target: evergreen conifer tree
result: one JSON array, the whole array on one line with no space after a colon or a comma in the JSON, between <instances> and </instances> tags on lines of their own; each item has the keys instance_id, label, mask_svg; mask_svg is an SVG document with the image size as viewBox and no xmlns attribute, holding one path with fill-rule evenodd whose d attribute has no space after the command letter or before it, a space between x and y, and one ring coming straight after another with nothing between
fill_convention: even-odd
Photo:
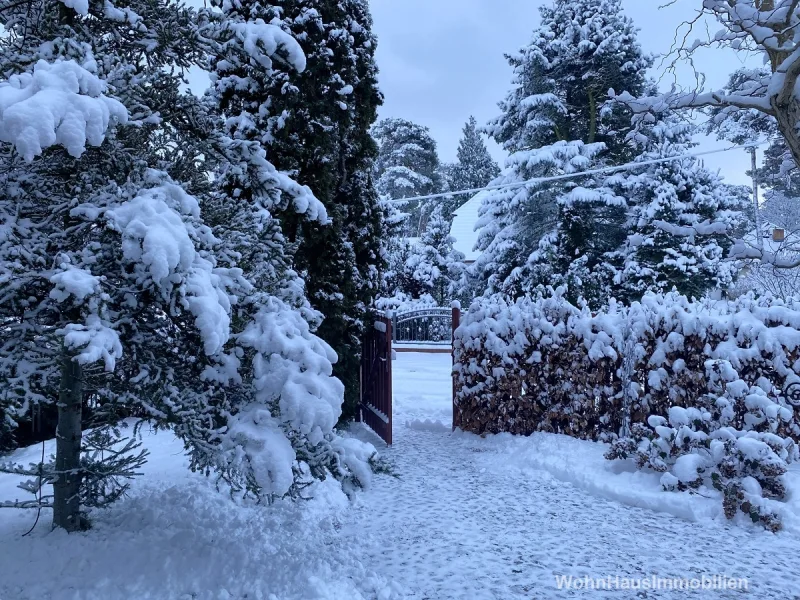
<instances>
[{"instance_id":1,"label":"evergreen conifer tree","mask_svg":"<svg viewBox=\"0 0 800 600\"><path fill-rule=\"evenodd\" d=\"M444 184L435 142L426 128L403 119L389 118L377 123L372 132L379 145L379 153L375 165L376 187L382 197L393 200L442 192ZM419 237L423 231L433 206L429 203L414 202L400 206L408 216L405 221L403 232L406 237Z\"/></svg>"},{"instance_id":2,"label":"evergreen conifer tree","mask_svg":"<svg viewBox=\"0 0 800 600\"><path fill-rule=\"evenodd\" d=\"M444 207L440 204L433 209L425 231L416 246L416 251L409 262L409 269L413 274L414 279L424 286L425 292L431 295L435 299L439 306L447 306L452 297L453 291L454 279L457 275L457 266L463 259L463 255L454 250L453 245L455 240L450 234L450 225L448 219L444 216Z\"/></svg>"},{"instance_id":3,"label":"evergreen conifer tree","mask_svg":"<svg viewBox=\"0 0 800 600\"><path fill-rule=\"evenodd\" d=\"M277 0L266 14L267 22L280 17L285 27L299 42L307 58L306 70L275 69L261 92L270 104L269 117L256 124L271 160L280 170L292 172L297 181L308 186L325 207L331 223L323 224L305 219L283 219L287 236L296 246L293 264L304 281L312 308L324 316L316 332L335 349L338 359L333 373L345 383L345 419L353 418L358 405L361 338L379 288L382 268L381 239L383 235L382 210L371 178L377 147L369 132L383 99L377 87L377 70L374 58L376 46L368 4L362 0Z\"/></svg>"},{"instance_id":4,"label":"evergreen conifer tree","mask_svg":"<svg viewBox=\"0 0 800 600\"><path fill-rule=\"evenodd\" d=\"M268 74L274 58L301 70L305 59L295 40L275 25L218 12L196 12L170 2L129 1L121 8L106 0L68 5L55 0L32 5L12 4L0 12L5 29L1 91L0 200L0 325L3 334L0 367L0 405L11 428L37 406L57 405L58 432L55 465L45 465L40 483L54 485L54 524L71 531L84 526L83 509L119 497L120 487L109 487L97 478L116 466L98 464L85 450L110 447L109 435L82 440L82 407L93 407L93 425L115 425L122 416L135 415L172 429L187 444L193 469L216 472L236 490L246 490L267 498L297 491L299 482L329 473L355 484L347 448L337 442L333 429L341 408L342 384L331 376L334 351L310 332L308 320L313 317L284 247L277 211L288 206L314 220L327 221L324 208L310 193L268 162L260 141L249 138L248 117L235 93L251 74ZM180 93L180 68L204 63L212 49L218 53L213 91L205 103Z\"/></svg>"},{"instance_id":5,"label":"evergreen conifer tree","mask_svg":"<svg viewBox=\"0 0 800 600\"><path fill-rule=\"evenodd\" d=\"M762 221L785 229L789 232L796 232L800 229L800 175L784 139L779 135L773 134L771 143L764 152L762 164L757 171L757 175L760 187L765 189L761 203L761 211ZM752 213L752 208L747 212Z\"/></svg>"},{"instance_id":6,"label":"evergreen conifer tree","mask_svg":"<svg viewBox=\"0 0 800 600\"><path fill-rule=\"evenodd\" d=\"M448 178L451 190L455 191L480 188L485 186L499 175L500 171L499 166L492 158L478 130L477 122L474 117L470 117L463 129L463 135L459 143L457 154L457 162L451 167ZM456 208L469 198L466 196L458 196L456 200Z\"/></svg>"},{"instance_id":7,"label":"evergreen conifer tree","mask_svg":"<svg viewBox=\"0 0 800 600\"><path fill-rule=\"evenodd\" d=\"M438 306L445 306L454 296L455 282L460 276L460 266L464 256L453 248L454 238L449 234L450 226L448 221L444 216L444 210L441 204L433 209L425 231L419 240L411 241L397 238L391 246L388 275L388 297L405 297L415 300L423 296L430 296Z\"/></svg>"},{"instance_id":8,"label":"evergreen conifer tree","mask_svg":"<svg viewBox=\"0 0 800 600\"><path fill-rule=\"evenodd\" d=\"M190 346L172 345L195 357L203 333L196 301L203 295L196 286L205 282L207 294L215 290L208 261L184 252L186 242L207 253L213 243L202 227L192 199L171 182L157 149L156 138L177 115L180 72L204 56L196 12L164 2L132 2L120 7L111 2L64 3L50 0L37 3L9 3L0 10L0 21L7 32L0 45L3 102L0 192L0 320L3 330L0 366L0 398L7 427L14 428L40 410L52 416L43 422L57 424L56 463L43 469L54 488L54 524L71 531L85 526L81 508L102 499L86 496L89 488L113 498L119 493L92 479L106 468L83 455L82 425L112 425L138 401L143 411L147 396L138 389L153 349L147 343L165 335L170 326L185 327ZM145 252L137 258L152 271L132 269L137 240L127 237L130 211L135 205L142 211L137 220L140 232L158 220L153 211L165 215L165 233L177 235L171 260ZM187 290L185 278L193 277L195 285ZM157 294L150 284L165 284ZM171 277L170 285L153 278Z\"/></svg>"},{"instance_id":9,"label":"evergreen conifer tree","mask_svg":"<svg viewBox=\"0 0 800 600\"><path fill-rule=\"evenodd\" d=\"M515 72L515 87L500 105L503 114L485 129L511 154L505 171L494 183L510 183L625 162L634 156L625 138L631 127L630 114L623 106L606 102L609 88L645 90L645 72L652 60L641 52L632 21L623 14L620 0L556 0L550 5L541 7L541 22L530 44L509 60ZM607 294L609 272L602 263L602 256L616 248L624 239L624 202L592 178L486 193L483 200L479 248L484 253L473 267L473 278L484 291L501 291L514 295L542 284L553 283L555 276L571 282L570 297L581 295L600 298Z\"/></svg>"},{"instance_id":10,"label":"evergreen conifer tree","mask_svg":"<svg viewBox=\"0 0 800 600\"><path fill-rule=\"evenodd\" d=\"M485 193L477 224L479 228L478 247L483 252L470 268L469 281L474 287L470 293L501 293L513 298L528 292L540 285L570 284L572 292L580 293L584 283L588 284L587 270L596 267L574 252L566 253L565 248L581 235L580 209L585 205L598 206L602 203L617 207L620 203L607 188L595 193L590 189L596 182L590 178L580 178L579 182L569 181L554 185L550 181ZM513 154L508 160L508 168L494 184L515 183L522 178L542 177L575 173L585 170L605 148L601 143L585 144L576 141L556 143L539 149ZM596 241L604 244L607 240L586 240L587 244ZM598 260L605 254L599 251ZM596 226L591 222L586 226Z\"/></svg>"},{"instance_id":11,"label":"evergreen conifer tree","mask_svg":"<svg viewBox=\"0 0 800 600\"><path fill-rule=\"evenodd\" d=\"M737 231L742 224L744 207L741 197L729 186L723 185L718 176L704 168L695 157L650 165L608 178L609 185L628 201L628 236L619 253L622 258L614 288L614 296L621 301L638 301L646 291L667 292L674 288L684 295L699 298L709 289L728 289L735 279L737 264L725 258L731 244L728 233ZM691 125L666 116L638 134L643 150L634 162L643 162L688 154L693 146ZM609 261L615 263L616 259L609 255Z\"/></svg>"}]
</instances>

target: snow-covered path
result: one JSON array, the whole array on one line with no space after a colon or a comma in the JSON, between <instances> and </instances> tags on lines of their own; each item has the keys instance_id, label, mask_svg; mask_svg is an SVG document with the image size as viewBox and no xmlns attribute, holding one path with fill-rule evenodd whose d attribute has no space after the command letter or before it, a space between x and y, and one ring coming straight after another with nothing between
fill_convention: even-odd
<instances>
[{"instance_id":1,"label":"snow-covered path","mask_svg":"<svg viewBox=\"0 0 800 600\"><path fill-rule=\"evenodd\" d=\"M152 452L144 476L136 480L128 497L93 515L93 530L79 534L51 532L46 514L30 536L22 537L36 518L33 511L0 510L0 600L423 600L542 600L565 598L751 598L761 600L800 600L799 527L774 535L754 527L700 518L694 522L677 516L702 503L699 499L661 492L637 474L611 472L599 446L561 436L481 437L451 432L449 355L399 354L395 366L395 446L383 450L396 476L379 475L370 490L358 494L353 506L332 480L315 485L315 498L307 502L280 502L268 507L233 501L209 479L189 472L182 444L168 433L143 432L143 444ZM749 591L567 591L556 588L556 575L687 578L723 575L749 578ZM14 476L0 475L0 501L19 497ZM39 459L41 446L19 450L13 457L24 464ZM795 493L788 508L800 514L800 493ZM638 502L640 506L660 506L671 515L629 505ZM357 435L375 437L362 429Z\"/></svg>"},{"instance_id":2,"label":"snow-covered path","mask_svg":"<svg viewBox=\"0 0 800 600\"><path fill-rule=\"evenodd\" d=\"M758 529L716 521L692 522L669 515L608 500L559 480L546 470L526 467L522 457L532 440L507 436L485 439L470 435L450 433L451 404L448 355L399 354L394 365L395 418L394 447L385 450L397 477L382 476L358 501L358 507L345 530L366 540L361 561L371 570L400 585L411 598L438 600L454 598L495 599L580 597L588 593L583 590L558 590L555 576L700 578L721 575L748 578L750 591L593 591L591 598L680 598L691 597L800 599L800 570L797 565L800 540L794 533L770 534Z\"/></svg>"}]
</instances>

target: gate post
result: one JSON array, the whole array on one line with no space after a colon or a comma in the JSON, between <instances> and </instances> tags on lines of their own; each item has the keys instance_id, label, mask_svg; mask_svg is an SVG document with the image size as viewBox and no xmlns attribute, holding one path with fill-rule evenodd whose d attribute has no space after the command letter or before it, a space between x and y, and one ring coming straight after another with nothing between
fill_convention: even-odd
<instances>
[{"instance_id":1,"label":"gate post","mask_svg":"<svg viewBox=\"0 0 800 600\"><path fill-rule=\"evenodd\" d=\"M386 359L387 379L386 388L388 393L388 397L386 402L387 408L386 415L388 418L388 429L385 440L388 446L392 446L393 420L393 400L392 377L392 344L394 328L393 325L393 318L388 317L385 319L386 327L385 341L386 347Z\"/></svg>"},{"instance_id":2,"label":"gate post","mask_svg":"<svg viewBox=\"0 0 800 600\"><path fill-rule=\"evenodd\" d=\"M460 324L461 313L460 302L456 300L451 303L452 311L452 322L451 345L451 358L453 367L455 367L455 349L454 345L455 339L455 333ZM452 382L452 404L453 408L452 425L452 429L455 430L460 424L459 412L456 403L456 376L455 372L451 372Z\"/></svg>"}]
</instances>

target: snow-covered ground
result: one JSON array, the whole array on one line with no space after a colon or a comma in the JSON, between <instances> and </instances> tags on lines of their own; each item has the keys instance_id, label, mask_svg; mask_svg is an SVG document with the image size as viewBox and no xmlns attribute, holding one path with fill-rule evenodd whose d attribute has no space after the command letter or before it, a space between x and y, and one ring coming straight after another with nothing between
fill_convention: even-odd
<instances>
[{"instance_id":1,"label":"snow-covered ground","mask_svg":"<svg viewBox=\"0 0 800 600\"><path fill-rule=\"evenodd\" d=\"M670 591L595 590L589 598L671 598L698 597L780 599L799 598L800 572L798 568L800 491L793 495L794 520L786 517L788 530L776 535L750 525L709 518L719 514L718 502L661 491L657 476L622 471L602 457L604 446L549 434L520 438L504 435L486 438L451 432L449 356L398 353L394 366L395 380L394 446L384 452L394 464L396 477L378 479L373 489L360 496L356 513L343 531L359 532L365 543L362 562L400 586L409 597L420 599L539 599L581 597L585 590L558 590L555 577L563 574L602 580L607 577L699 579L721 575L748 579L749 591ZM800 478L795 470L790 479L795 486Z\"/></svg>"},{"instance_id":2,"label":"snow-covered ground","mask_svg":"<svg viewBox=\"0 0 800 600\"><path fill-rule=\"evenodd\" d=\"M355 600L385 597L390 590L385 579L377 576L353 559L359 552L360 539L341 532L342 523L352 513L347 497L331 482L318 486L316 499L298 504L280 503L271 507L239 505L215 489L212 481L188 471L182 445L169 434L144 434L144 441L151 454L144 476L134 484L130 496L94 516L94 527L90 532L70 535L59 531L49 532L51 514L44 513L36 529L27 537L20 537L34 522L35 512L0 508L0 600L167 600L263 600ZM0 476L0 501L20 497L8 476ZM40 460L40 445L16 454L21 462Z\"/></svg>"},{"instance_id":3,"label":"snow-covered ground","mask_svg":"<svg viewBox=\"0 0 800 600\"><path fill-rule=\"evenodd\" d=\"M213 482L187 472L181 445L167 434L144 436L152 455L144 477L136 482L129 497L94 516L95 529L82 535L48 531L50 516L46 513L32 535L22 538L36 514L0 509L0 600L47 599L344 599L444 599L653 598L697 597L778 599L797 598L800 581L797 554L800 547L798 471L791 472L792 495L784 518L788 530L776 535L742 523L731 524L718 517L717 502L662 492L652 477L618 468L602 459L602 446L552 435L480 437L450 432L451 406L448 355L398 353L395 365L395 446L384 450L394 474L376 476L372 489L360 494L353 505L329 482L318 485L314 501L265 507L236 504L214 489ZM748 579L749 591L696 591L559 590L555 581L557 576L698 578L722 575ZM0 501L18 496L11 477L0 475ZM40 446L21 451L15 458L23 462L38 460ZM356 427L355 433L379 444L370 432Z\"/></svg>"}]
</instances>

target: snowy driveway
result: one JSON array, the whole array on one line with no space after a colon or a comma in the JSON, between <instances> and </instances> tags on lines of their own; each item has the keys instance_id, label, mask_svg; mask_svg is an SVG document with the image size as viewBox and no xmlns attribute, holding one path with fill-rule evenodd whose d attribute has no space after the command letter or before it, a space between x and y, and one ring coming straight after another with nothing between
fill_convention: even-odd
<instances>
[{"instance_id":1,"label":"snowy driveway","mask_svg":"<svg viewBox=\"0 0 800 600\"><path fill-rule=\"evenodd\" d=\"M547 471L524 467L514 456L520 454L528 440L520 437L499 443L464 434L450 435L451 404L448 355L399 354L394 364L394 447L386 450L398 477L382 476L375 481L372 490L362 494L346 532L366 541L362 564L399 585L411 598L436 600L455 599L638 598L749 598L790 600L800 598L800 539L789 533L774 535L757 529L707 521L694 523L661 513L625 505L596 496L556 479ZM749 590L658 590L559 590L555 584L557 575L598 578L699 578L726 575L749 579Z\"/></svg>"},{"instance_id":2,"label":"snowy driveway","mask_svg":"<svg viewBox=\"0 0 800 600\"><path fill-rule=\"evenodd\" d=\"M800 541L796 533L770 534L756 528L711 521L694 522L609 500L596 480L574 479L576 486L564 481L572 463L602 474L605 463L594 445L558 436L531 438L497 436L487 439L450 432L449 355L399 354L395 364L395 446L385 451L397 476L379 475L370 490L358 494L354 507L331 480L316 486L316 499L304 503L279 502L270 507L234 502L214 488L214 481L188 471L182 444L168 433L145 432L143 442L151 454L144 476L135 482L129 497L94 515L94 529L83 534L50 533L48 514L29 537L22 537L36 518L32 511L0 510L0 600L423 600L495 600L581 598L748 598L768 600L800 600ZM692 577L732 575L749 579L750 591L567 591L556 588L556 575L604 577ZM15 479L0 475L0 500L18 497ZM20 450L14 457L23 463L39 459L40 446Z\"/></svg>"}]
</instances>

